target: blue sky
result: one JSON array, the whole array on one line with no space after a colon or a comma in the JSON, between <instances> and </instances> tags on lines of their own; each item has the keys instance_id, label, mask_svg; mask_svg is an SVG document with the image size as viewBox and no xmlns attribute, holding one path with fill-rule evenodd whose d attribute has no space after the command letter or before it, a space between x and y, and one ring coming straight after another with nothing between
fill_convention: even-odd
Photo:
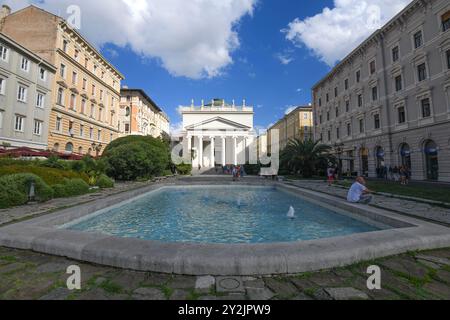
<instances>
[{"instance_id":1,"label":"blue sky","mask_svg":"<svg viewBox=\"0 0 450 320\"><path fill-rule=\"evenodd\" d=\"M179 127L181 118L177 110L180 105L189 105L192 98L198 105L202 99L223 98L230 102L234 98L238 104L245 98L248 105L255 106L255 128L265 128L275 122L294 106L305 105L311 102L311 87L319 80L341 59L373 32L384 24L412 0L184 0L3 0L0 4L9 4L14 11L33 3L64 18L70 19L73 5L78 6L80 14L80 32L96 46L126 77L123 86L144 89L169 116L174 129Z\"/></svg>"},{"instance_id":2,"label":"blue sky","mask_svg":"<svg viewBox=\"0 0 450 320\"><path fill-rule=\"evenodd\" d=\"M125 50L109 45L103 49L105 56L127 76L124 83L130 87L140 87L147 91L157 104L164 107L174 125L181 120L176 108L181 104L190 105L191 99L195 99L196 104L200 104L201 99L224 98L228 101L246 99L248 104L255 106L255 125L265 127L283 116L288 106L307 104L311 102L311 86L327 73L330 68L311 54L309 49L305 47L299 48L285 38L281 30L286 28L289 22L295 19L313 15L322 10L324 6L332 5L332 1L311 1L268 0L259 2L252 16L245 16L237 27L241 45L232 53L233 63L224 68L222 75L209 79L197 80L172 76L163 68L157 60L143 59L129 50ZM293 61L286 65L282 64L279 55L287 55Z\"/></svg>"}]
</instances>

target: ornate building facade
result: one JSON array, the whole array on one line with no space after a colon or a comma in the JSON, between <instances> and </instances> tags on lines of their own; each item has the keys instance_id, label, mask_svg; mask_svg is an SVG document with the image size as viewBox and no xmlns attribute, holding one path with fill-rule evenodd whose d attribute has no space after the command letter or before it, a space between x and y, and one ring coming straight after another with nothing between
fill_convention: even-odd
<instances>
[{"instance_id":1,"label":"ornate building facade","mask_svg":"<svg viewBox=\"0 0 450 320\"><path fill-rule=\"evenodd\" d=\"M170 128L170 123L169 118L155 102L141 89L130 89L124 86L121 90L121 94L119 118L119 129L122 136L127 135L139 135L159 137L165 134L169 135Z\"/></svg>"},{"instance_id":2,"label":"ornate building facade","mask_svg":"<svg viewBox=\"0 0 450 320\"><path fill-rule=\"evenodd\" d=\"M78 31L73 28L63 19L34 6L30 6L6 16L1 21L1 31L19 43L23 45L58 68L57 72L52 84L53 94L49 99L51 106L49 121L48 148L55 151L70 153L87 154L95 156L100 155L108 144L119 136L118 117L121 82L124 78L121 73L104 58Z\"/></svg>"},{"instance_id":3,"label":"ornate building facade","mask_svg":"<svg viewBox=\"0 0 450 320\"><path fill-rule=\"evenodd\" d=\"M327 75L313 87L313 109L315 121L315 138L333 147L344 172L348 170L372 177L376 176L377 168L404 165L412 170L412 179L450 181L450 3L446 0L414 0L407 7L384 26L373 34L345 58Z\"/></svg>"}]
</instances>

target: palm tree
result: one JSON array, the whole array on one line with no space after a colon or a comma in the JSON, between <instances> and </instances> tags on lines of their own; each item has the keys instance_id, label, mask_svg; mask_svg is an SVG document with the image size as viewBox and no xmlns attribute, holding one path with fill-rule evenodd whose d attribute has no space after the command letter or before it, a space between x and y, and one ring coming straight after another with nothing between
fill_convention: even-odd
<instances>
[{"instance_id":1,"label":"palm tree","mask_svg":"<svg viewBox=\"0 0 450 320\"><path fill-rule=\"evenodd\" d=\"M320 141L315 142L311 139L303 141L299 139L291 139L281 154L281 166L296 174L301 173L304 178L309 178L313 176L320 163L327 163L330 158L330 153L331 147L320 143Z\"/></svg>"}]
</instances>

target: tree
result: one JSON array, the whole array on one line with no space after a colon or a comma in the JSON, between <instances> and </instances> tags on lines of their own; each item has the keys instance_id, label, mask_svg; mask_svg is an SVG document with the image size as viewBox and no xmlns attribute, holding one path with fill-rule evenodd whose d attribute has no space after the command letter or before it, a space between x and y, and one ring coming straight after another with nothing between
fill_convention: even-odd
<instances>
[{"instance_id":1,"label":"tree","mask_svg":"<svg viewBox=\"0 0 450 320\"><path fill-rule=\"evenodd\" d=\"M320 141L316 142L309 140L291 139L285 149L281 153L281 167L286 169L295 174L300 173L305 178L311 178L321 163L328 162L332 157L330 154L331 147L320 143Z\"/></svg>"},{"instance_id":2,"label":"tree","mask_svg":"<svg viewBox=\"0 0 450 320\"><path fill-rule=\"evenodd\" d=\"M145 136L128 136L114 141L106 148L103 157L107 163L107 171L108 175L118 180L127 180L145 179L164 174L164 170L168 168L170 163L170 156L169 147L162 139Z\"/></svg>"}]
</instances>

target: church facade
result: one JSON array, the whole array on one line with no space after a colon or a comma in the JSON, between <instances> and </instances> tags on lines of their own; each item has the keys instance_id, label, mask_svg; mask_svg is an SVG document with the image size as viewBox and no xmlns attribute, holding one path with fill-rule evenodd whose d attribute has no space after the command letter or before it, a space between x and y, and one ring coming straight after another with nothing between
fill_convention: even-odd
<instances>
[{"instance_id":1,"label":"church facade","mask_svg":"<svg viewBox=\"0 0 450 320\"><path fill-rule=\"evenodd\" d=\"M181 141L183 148L182 154L183 158L186 163L192 163L194 168L214 168L215 166L236 165L240 165L249 162L252 155L252 147L255 140L255 134L253 128L254 111L252 106L246 106L244 101L242 106L237 106L233 101L231 105L227 103L222 99L214 99L208 105L202 101L201 106L195 106L193 101L191 106L180 107L183 123L181 135Z\"/></svg>"}]
</instances>

